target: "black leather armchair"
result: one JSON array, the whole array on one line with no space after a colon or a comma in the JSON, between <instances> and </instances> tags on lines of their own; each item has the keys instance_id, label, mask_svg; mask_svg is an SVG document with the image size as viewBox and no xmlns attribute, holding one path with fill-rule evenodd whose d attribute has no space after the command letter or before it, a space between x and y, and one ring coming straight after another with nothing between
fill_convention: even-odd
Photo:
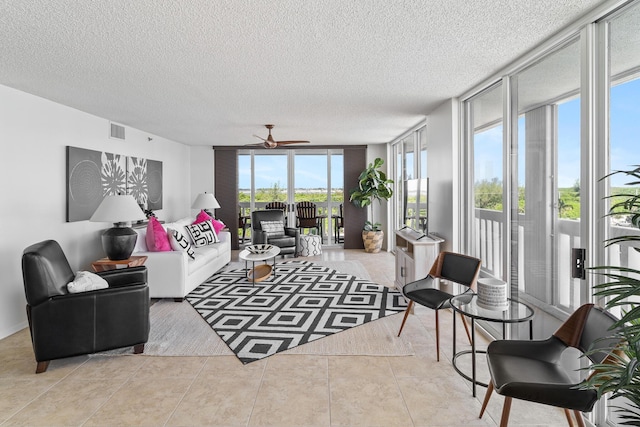
<instances>
[{"instance_id":1,"label":"black leather armchair","mask_svg":"<svg viewBox=\"0 0 640 427\"><path fill-rule=\"evenodd\" d=\"M267 221L272 222L276 221L285 224L285 220L283 210L257 210L252 212L251 216L252 234L252 244L263 244L268 243L279 247L281 251L280 255L291 254L295 256L299 253L299 229L284 227L284 235L273 235L269 236L262 228L261 221Z\"/></svg>"},{"instance_id":2,"label":"black leather armchair","mask_svg":"<svg viewBox=\"0 0 640 427\"><path fill-rule=\"evenodd\" d=\"M147 269L143 266L97 273L108 282L109 288L79 293L68 293L66 284L74 279L74 274L61 247L56 241L48 240L30 246L24 250L22 258L23 281L27 303L27 314L34 352L37 363L36 373L45 372L51 360L134 345L134 353L142 353L149 334L149 291L147 283Z\"/></svg>"}]
</instances>

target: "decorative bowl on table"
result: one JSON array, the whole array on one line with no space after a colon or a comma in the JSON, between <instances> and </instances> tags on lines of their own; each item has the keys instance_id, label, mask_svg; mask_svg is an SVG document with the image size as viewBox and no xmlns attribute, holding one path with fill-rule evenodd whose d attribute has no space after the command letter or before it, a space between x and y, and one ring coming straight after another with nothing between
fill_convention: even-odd
<instances>
[{"instance_id":1,"label":"decorative bowl on table","mask_svg":"<svg viewBox=\"0 0 640 427\"><path fill-rule=\"evenodd\" d=\"M259 244L255 245L250 245L245 248L251 253L254 254L263 254L267 252L272 248L273 248L273 245L267 244Z\"/></svg>"}]
</instances>

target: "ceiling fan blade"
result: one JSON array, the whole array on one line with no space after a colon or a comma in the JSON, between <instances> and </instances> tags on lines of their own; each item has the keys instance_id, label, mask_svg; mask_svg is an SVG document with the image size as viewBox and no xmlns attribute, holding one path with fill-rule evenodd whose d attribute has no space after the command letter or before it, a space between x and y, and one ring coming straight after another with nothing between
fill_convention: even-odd
<instances>
[{"instance_id":1,"label":"ceiling fan blade","mask_svg":"<svg viewBox=\"0 0 640 427\"><path fill-rule=\"evenodd\" d=\"M266 139L254 134L253 136L260 139L261 140L265 142L268 140Z\"/></svg>"},{"instance_id":2,"label":"ceiling fan blade","mask_svg":"<svg viewBox=\"0 0 640 427\"><path fill-rule=\"evenodd\" d=\"M278 141L277 143L278 145L297 144L306 143L310 143L310 141L296 140L291 140L289 141Z\"/></svg>"}]
</instances>

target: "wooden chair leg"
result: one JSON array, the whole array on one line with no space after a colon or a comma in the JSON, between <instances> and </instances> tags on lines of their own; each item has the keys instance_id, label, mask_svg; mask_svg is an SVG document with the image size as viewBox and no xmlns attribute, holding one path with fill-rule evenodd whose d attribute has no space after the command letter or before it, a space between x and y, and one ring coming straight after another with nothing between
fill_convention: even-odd
<instances>
[{"instance_id":1,"label":"wooden chair leg","mask_svg":"<svg viewBox=\"0 0 640 427\"><path fill-rule=\"evenodd\" d=\"M493 383L490 381L488 384L487 390L485 396L479 416L481 419L487 406L494 389Z\"/></svg>"},{"instance_id":2,"label":"wooden chair leg","mask_svg":"<svg viewBox=\"0 0 640 427\"><path fill-rule=\"evenodd\" d=\"M573 412L575 416L577 423L579 427L585 427L585 425L583 417L581 412L577 410L574 410Z\"/></svg>"},{"instance_id":3,"label":"wooden chair leg","mask_svg":"<svg viewBox=\"0 0 640 427\"><path fill-rule=\"evenodd\" d=\"M508 420L512 401L512 397L505 397L501 419L500 423L500 427L507 427L508 425Z\"/></svg>"},{"instance_id":4,"label":"wooden chair leg","mask_svg":"<svg viewBox=\"0 0 640 427\"><path fill-rule=\"evenodd\" d=\"M398 337L399 337L401 333L409 314L411 310L412 306L414 302L411 300L410 300L407 307L405 311L404 317L402 322L401 325L400 329L398 333Z\"/></svg>"},{"instance_id":5,"label":"wooden chair leg","mask_svg":"<svg viewBox=\"0 0 640 427\"><path fill-rule=\"evenodd\" d=\"M144 352L144 350L145 344L139 344L134 346L134 350L133 353L136 354L140 354Z\"/></svg>"},{"instance_id":6,"label":"wooden chair leg","mask_svg":"<svg viewBox=\"0 0 640 427\"><path fill-rule=\"evenodd\" d=\"M468 338L469 343L471 346L471 337L468 325L466 319L466 317L461 313L459 313L462 320L462 322L464 326L466 334Z\"/></svg>"},{"instance_id":7,"label":"wooden chair leg","mask_svg":"<svg viewBox=\"0 0 640 427\"><path fill-rule=\"evenodd\" d=\"M37 374L45 372L48 368L49 364L50 361L40 361L42 362L37 362L36 372L35 373Z\"/></svg>"},{"instance_id":8,"label":"wooden chair leg","mask_svg":"<svg viewBox=\"0 0 640 427\"><path fill-rule=\"evenodd\" d=\"M440 344L439 335L439 310L435 310L435 318L436 338L436 343L437 357L437 361L439 361L439 348L440 350L439 342Z\"/></svg>"},{"instance_id":9,"label":"wooden chair leg","mask_svg":"<svg viewBox=\"0 0 640 427\"><path fill-rule=\"evenodd\" d=\"M569 426L572 427L574 427L573 418L572 418L570 410L569 410L565 408L563 410Z\"/></svg>"}]
</instances>

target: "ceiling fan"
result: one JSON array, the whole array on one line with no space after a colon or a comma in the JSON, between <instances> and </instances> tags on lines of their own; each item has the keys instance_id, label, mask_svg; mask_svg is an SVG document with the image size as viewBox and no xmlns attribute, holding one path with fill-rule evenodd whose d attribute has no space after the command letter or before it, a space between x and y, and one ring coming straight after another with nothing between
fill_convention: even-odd
<instances>
[{"instance_id":1,"label":"ceiling fan","mask_svg":"<svg viewBox=\"0 0 640 427\"><path fill-rule=\"evenodd\" d=\"M255 144L249 144L255 146L262 146L268 149L276 148L282 145L296 144L305 143L310 143L310 141L299 140L279 141L274 140L271 134L271 130L275 126L272 124L266 124L265 126L269 131L267 139L261 137L257 135L252 135L264 141L263 143Z\"/></svg>"}]
</instances>

